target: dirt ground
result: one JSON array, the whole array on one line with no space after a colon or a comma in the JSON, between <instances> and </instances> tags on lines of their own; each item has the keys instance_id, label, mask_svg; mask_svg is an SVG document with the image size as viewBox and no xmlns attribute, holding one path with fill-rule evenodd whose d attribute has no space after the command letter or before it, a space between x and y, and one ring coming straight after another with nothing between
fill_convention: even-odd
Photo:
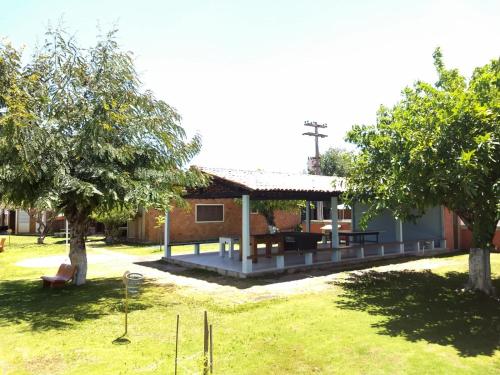
<instances>
[{"instance_id":1,"label":"dirt ground","mask_svg":"<svg viewBox=\"0 0 500 375\"><path fill-rule=\"evenodd\" d=\"M93 248L88 254L89 274L93 269L97 269L98 276L116 276L121 274L126 270L143 274L149 281L161 284L172 284L179 288L178 291L188 295L193 293L202 294L217 300L235 304L274 298L281 298L298 294L320 292L332 287L332 281L345 277L349 273L329 270L315 270L266 278L248 279L239 279L228 277L205 271L192 270L158 261L158 255L140 256L135 256L108 250ZM371 270L382 272L401 270L425 270L448 265L452 262L447 258L426 258L422 259L411 260L367 268L353 272L364 272ZM32 258L24 260L16 264L21 267L52 267L56 268L63 262L70 262L66 256L48 256L50 257Z\"/></svg>"}]
</instances>

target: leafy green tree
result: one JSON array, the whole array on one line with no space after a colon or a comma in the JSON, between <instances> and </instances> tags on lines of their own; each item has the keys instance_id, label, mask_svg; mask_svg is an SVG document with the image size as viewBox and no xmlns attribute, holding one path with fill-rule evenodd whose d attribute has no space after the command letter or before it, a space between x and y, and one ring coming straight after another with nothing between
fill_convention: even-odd
<instances>
[{"instance_id":1,"label":"leafy green tree","mask_svg":"<svg viewBox=\"0 0 500 375\"><path fill-rule=\"evenodd\" d=\"M205 180L200 171L184 167L200 149L201 143L198 135L189 140L180 124L180 117L174 109L148 91L143 90L130 53L121 51L116 43L113 31L99 38L95 46L85 49L81 47L62 30L48 30L44 45L35 52L28 64L22 65L20 52L8 44L0 44L0 101L2 108L0 122L0 200L22 207L32 207L39 199L52 199L58 202L58 208L70 223L71 232L69 259L77 266L76 285L85 284L87 269L87 258L84 238L92 213L125 205L139 207L165 209L173 202L182 200L181 195L185 188L199 185Z\"/></svg>"},{"instance_id":2,"label":"leafy green tree","mask_svg":"<svg viewBox=\"0 0 500 375\"><path fill-rule=\"evenodd\" d=\"M111 209L106 209L97 211L92 214L92 219L99 222L104 224L105 236L105 242L108 244L116 243L119 239L120 226L122 225L132 218L137 213L137 209L133 207L122 206L118 206Z\"/></svg>"},{"instance_id":3,"label":"leafy green tree","mask_svg":"<svg viewBox=\"0 0 500 375\"><path fill-rule=\"evenodd\" d=\"M305 207L305 201L283 200L252 200L250 203L251 207L251 211L255 212L263 216L266 220L268 227L269 233L276 228L275 215L276 211L298 212L301 208ZM235 199L236 202L241 205L241 199Z\"/></svg>"},{"instance_id":4,"label":"leafy green tree","mask_svg":"<svg viewBox=\"0 0 500 375\"><path fill-rule=\"evenodd\" d=\"M359 201L368 204L369 208L363 218L365 223L384 208L392 210L397 218L411 220L422 215L429 206L444 205L456 213L473 233L473 247L470 251L468 288L490 294L494 292L491 281L490 250L500 216L500 94L500 60L496 59L475 70L468 81L456 70L445 69L441 52L438 48L434 54L434 63L439 77L437 83L416 82L413 87L404 88L401 101L392 108L380 107L376 126L354 126L346 138L360 148L348 185L350 202Z\"/></svg>"},{"instance_id":5,"label":"leafy green tree","mask_svg":"<svg viewBox=\"0 0 500 375\"><path fill-rule=\"evenodd\" d=\"M347 177L351 168L353 155L351 152L338 148L334 148L332 147L322 154L320 158L320 165L321 175L332 176Z\"/></svg>"}]
</instances>

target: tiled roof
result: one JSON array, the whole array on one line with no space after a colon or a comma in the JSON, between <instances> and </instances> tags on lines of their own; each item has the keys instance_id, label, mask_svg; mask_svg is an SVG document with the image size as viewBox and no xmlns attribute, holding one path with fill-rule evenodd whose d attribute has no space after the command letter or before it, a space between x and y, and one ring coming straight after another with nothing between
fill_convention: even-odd
<instances>
[{"instance_id":1,"label":"tiled roof","mask_svg":"<svg viewBox=\"0 0 500 375\"><path fill-rule=\"evenodd\" d=\"M199 167L203 172L240 185L254 191L288 191L338 193L345 191L345 179L340 177L311 175L305 174L297 174L256 170L245 170Z\"/></svg>"}]
</instances>

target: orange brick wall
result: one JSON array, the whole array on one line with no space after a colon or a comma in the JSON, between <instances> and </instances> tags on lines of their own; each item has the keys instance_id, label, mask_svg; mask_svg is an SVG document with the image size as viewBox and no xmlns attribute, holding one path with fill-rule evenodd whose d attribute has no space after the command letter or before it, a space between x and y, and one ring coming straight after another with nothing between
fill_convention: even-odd
<instances>
[{"instance_id":1,"label":"orange brick wall","mask_svg":"<svg viewBox=\"0 0 500 375\"><path fill-rule=\"evenodd\" d=\"M189 210L174 208L170 215L170 235L171 241L187 241L194 240L213 239L222 236L232 236L237 237L241 236L242 219L241 206L235 203L233 199L218 199L194 200L189 200ZM141 217L129 222L129 230L132 225L137 234L134 240L159 243L163 241L163 225L157 229L156 218L164 213L154 210L150 210ZM195 204L224 204L224 222L216 223L195 223ZM295 228L300 222L300 212L286 212L278 211L275 214L276 225L282 230ZM267 225L265 219L262 215L251 213L251 226L250 230L251 234L267 233ZM144 219L144 223L140 222Z\"/></svg>"},{"instance_id":2,"label":"orange brick wall","mask_svg":"<svg viewBox=\"0 0 500 375\"><path fill-rule=\"evenodd\" d=\"M472 233L469 229L462 225L460 233L461 247L461 248L465 249L469 249L472 245ZM493 245L497 250L500 249L500 230L497 228L493 241Z\"/></svg>"},{"instance_id":3,"label":"orange brick wall","mask_svg":"<svg viewBox=\"0 0 500 375\"><path fill-rule=\"evenodd\" d=\"M445 208L444 213L444 219L445 237L447 241L447 247L451 249L455 248L454 238L453 233L453 213ZM458 224L460 226L459 233L459 243L457 247L461 249L469 249L472 245L472 233L466 226ZM494 237L493 244L496 249L500 249L500 231L498 227Z\"/></svg>"}]
</instances>

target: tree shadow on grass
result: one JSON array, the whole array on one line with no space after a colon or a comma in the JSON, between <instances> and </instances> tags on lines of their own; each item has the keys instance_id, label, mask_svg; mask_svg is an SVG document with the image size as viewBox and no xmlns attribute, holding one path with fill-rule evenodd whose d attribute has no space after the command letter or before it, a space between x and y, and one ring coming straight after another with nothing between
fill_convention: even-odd
<instances>
[{"instance_id":1,"label":"tree shadow on grass","mask_svg":"<svg viewBox=\"0 0 500 375\"><path fill-rule=\"evenodd\" d=\"M364 311L374 315L384 316L383 320L373 325L382 334L393 336L403 336L412 341L424 340L441 345L450 345L457 349L461 356L491 355L500 348L500 303L498 299L491 298L479 293L461 292L467 280L467 274L452 272L443 276L427 271L423 272L407 271L379 272L371 271L360 274L354 272L347 280L337 283L343 290L338 306L345 309ZM500 291L500 279L495 279L494 284Z\"/></svg>"},{"instance_id":2,"label":"tree shadow on grass","mask_svg":"<svg viewBox=\"0 0 500 375\"><path fill-rule=\"evenodd\" d=\"M84 286L77 286L69 285L60 289L42 289L41 281L25 280L0 280L0 326L27 323L33 331L70 328L80 322L99 318L123 310L123 301L124 291L122 282L120 278L91 279ZM139 299L131 299L129 303L129 310L143 310L152 306Z\"/></svg>"},{"instance_id":3,"label":"tree shadow on grass","mask_svg":"<svg viewBox=\"0 0 500 375\"><path fill-rule=\"evenodd\" d=\"M155 269L175 275L193 278L221 285L234 287L243 290L256 286L283 283L318 277L325 276L346 271L363 270L372 267L401 264L421 259L420 257L405 256L407 257L374 260L368 263L338 264L333 263L322 265L312 269L307 267L303 268L298 267L295 271L289 271L285 273L280 273L242 278L231 276L222 275L214 271L198 268L191 268L166 262L161 260L152 260L140 261L133 263L141 266ZM452 254L442 254L434 256L430 259L441 259L454 257L458 254L454 253Z\"/></svg>"}]
</instances>

